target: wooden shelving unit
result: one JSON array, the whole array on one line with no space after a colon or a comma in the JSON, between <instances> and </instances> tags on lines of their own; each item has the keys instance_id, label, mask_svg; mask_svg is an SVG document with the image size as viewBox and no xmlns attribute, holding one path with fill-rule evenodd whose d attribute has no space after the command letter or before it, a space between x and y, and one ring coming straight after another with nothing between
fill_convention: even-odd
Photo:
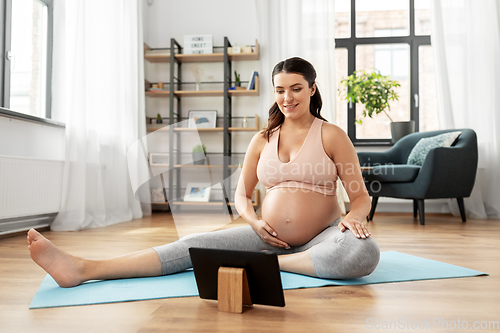
<instances>
[{"instance_id":1,"label":"wooden shelving unit","mask_svg":"<svg viewBox=\"0 0 500 333\"><path fill-rule=\"evenodd\" d=\"M251 61L260 59L260 47L256 39L252 53L227 53L231 46L227 37L224 37L223 53L203 54L182 54L182 47L172 38L169 49L152 49L145 44L144 48L145 52L144 59L152 63L170 63L170 77L169 82L163 82L166 90L150 90L152 83L145 81L146 90L145 95L152 98L169 98L170 107L168 124L151 124L147 126L147 132L159 131L167 133L169 140L169 164L156 167L174 166L168 172L168 182L164 182L162 172L162 183L169 184L166 188L168 198L180 197L181 171L208 169L221 169L223 173L223 179L228 180L232 169L238 168L238 165L228 165L225 158L222 165L204 165L182 164L180 140L183 132L222 133L222 156L227 157L232 157L232 140L231 133L236 132L259 132L259 117L255 114L254 127L232 127L232 120L240 117L232 117L232 105L231 98L243 96L259 96L259 77L255 76L255 88L251 90L243 89L234 90L230 89L232 84L231 79L233 61ZM172 131L169 125L178 123L184 119L181 115L181 102L183 98L198 98L201 97L218 97L224 99L224 111L222 117L223 127L211 128L188 128L174 127ZM223 84L223 90L182 90L182 85L189 82L182 82L181 63L207 63L210 62L222 62L224 67ZM221 205L221 202L190 202L176 201L171 203L171 206L185 206L198 205L214 206ZM254 196L254 206L258 206L260 202L259 193L256 189ZM227 195L226 202L228 206L233 205Z\"/></svg>"}]
</instances>

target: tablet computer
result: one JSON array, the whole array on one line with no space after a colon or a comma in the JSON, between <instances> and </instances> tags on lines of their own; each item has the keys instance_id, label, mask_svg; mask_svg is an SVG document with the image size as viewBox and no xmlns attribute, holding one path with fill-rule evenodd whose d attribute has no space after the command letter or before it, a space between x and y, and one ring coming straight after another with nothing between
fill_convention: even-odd
<instances>
[{"instance_id":1,"label":"tablet computer","mask_svg":"<svg viewBox=\"0 0 500 333\"><path fill-rule=\"evenodd\" d=\"M192 247L189 250L200 297L204 299L212 299L217 300L218 290L218 271L219 267L225 267L244 268L247 276L251 300L253 304L258 304L285 307L285 303L278 261L276 253L270 252L231 250L200 248Z\"/></svg>"}]
</instances>

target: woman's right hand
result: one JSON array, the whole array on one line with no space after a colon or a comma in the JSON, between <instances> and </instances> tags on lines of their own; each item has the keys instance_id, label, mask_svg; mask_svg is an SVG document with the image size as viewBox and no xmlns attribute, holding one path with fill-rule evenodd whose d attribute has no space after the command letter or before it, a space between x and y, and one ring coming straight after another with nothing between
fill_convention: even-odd
<instances>
[{"instance_id":1,"label":"woman's right hand","mask_svg":"<svg viewBox=\"0 0 500 333\"><path fill-rule=\"evenodd\" d=\"M277 238L277 234L273 228L264 220L258 220L251 223L251 226L254 230L261 238L266 243L273 246L288 249L291 247L287 243Z\"/></svg>"}]
</instances>

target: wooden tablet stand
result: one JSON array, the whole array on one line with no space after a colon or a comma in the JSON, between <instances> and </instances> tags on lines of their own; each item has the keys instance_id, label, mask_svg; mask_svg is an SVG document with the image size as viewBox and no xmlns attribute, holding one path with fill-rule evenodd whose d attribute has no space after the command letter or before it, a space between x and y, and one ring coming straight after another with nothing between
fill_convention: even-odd
<instances>
[{"instance_id":1,"label":"wooden tablet stand","mask_svg":"<svg viewBox=\"0 0 500 333\"><path fill-rule=\"evenodd\" d=\"M220 267L218 271L218 310L226 312L239 313L243 313L243 305L251 306L252 304L246 273L243 268Z\"/></svg>"}]
</instances>

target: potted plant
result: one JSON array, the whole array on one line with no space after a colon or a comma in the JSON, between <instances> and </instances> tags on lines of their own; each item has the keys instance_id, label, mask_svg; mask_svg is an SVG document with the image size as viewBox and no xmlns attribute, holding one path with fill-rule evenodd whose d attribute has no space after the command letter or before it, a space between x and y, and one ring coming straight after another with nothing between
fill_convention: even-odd
<instances>
[{"instance_id":1,"label":"potted plant","mask_svg":"<svg viewBox=\"0 0 500 333\"><path fill-rule=\"evenodd\" d=\"M240 74L239 74L235 71L234 70L235 78L235 85L236 87L240 87L241 85L241 83Z\"/></svg>"},{"instance_id":2,"label":"potted plant","mask_svg":"<svg viewBox=\"0 0 500 333\"><path fill-rule=\"evenodd\" d=\"M389 118L393 144L402 137L413 132L415 124L413 120L405 122L394 122L388 112L390 109L389 101L398 100L399 96L394 89L401 86L397 81L389 80L389 76L384 76L378 71L368 73L365 71L357 71L347 77L340 82L339 95L344 99L350 103L360 103L364 104L365 108L362 113L363 117L368 117L372 118L374 114L384 113ZM358 118L355 122L361 125L363 121Z\"/></svg>"},{"instance_id":3,"label":"potted plant","mask_svg":"<svg viewBox=\"0 0 500 333\"><path fill-rule=\"evenodd\" d=\"M158 112L156 119L156 123L158 124L162 124L162 118L160 114Z\"/></svg>"},{"instance_id":4,"label":"potted plant","mask_svg":"<svg viewBox=\"0 0 500 333\"><path fill-rule=\"evenodd\" d=\"M205 158L206 152L206 147L202 144L200 144L193 147L192 150L193 163L196 165L203 165L205 164L206 156Z\"/></svg>"}]
</instances>

